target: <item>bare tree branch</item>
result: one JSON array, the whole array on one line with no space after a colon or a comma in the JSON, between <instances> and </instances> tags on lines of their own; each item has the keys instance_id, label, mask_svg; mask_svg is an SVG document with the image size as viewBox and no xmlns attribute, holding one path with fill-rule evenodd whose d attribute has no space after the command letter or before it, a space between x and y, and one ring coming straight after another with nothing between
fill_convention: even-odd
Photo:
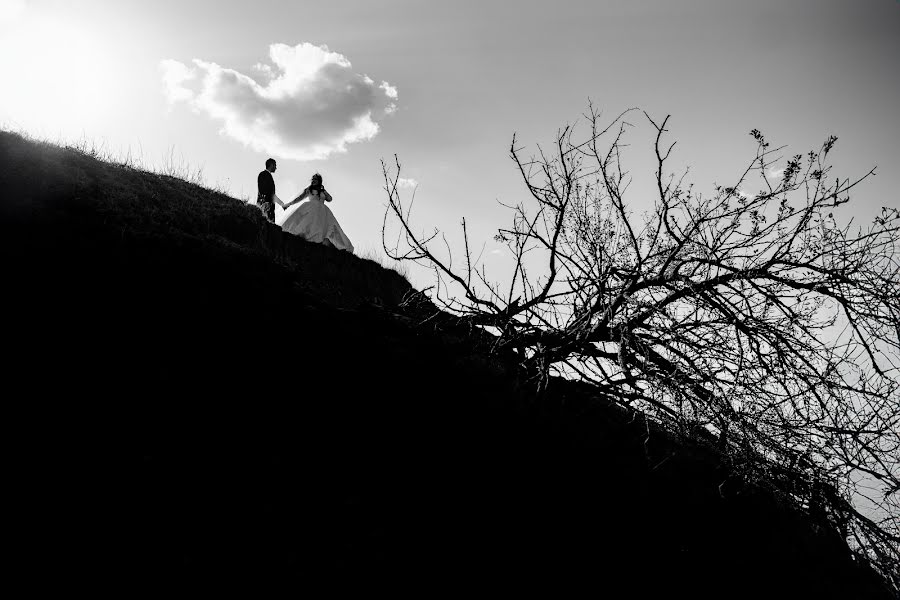
<instances>
[{"instance_id":1,"label":"bare tree branch","mask_svg":"<svg viewBox=\"0 0 900 600\"><path fill-rule=\"evenodd\" d=\"M643 411L677 434L705 431L730 458L734 470L812 512L819 511L842 531L849 542L900 592L900 522L900 247L900 210L886 207L869 227L839 223L834 213L875 169L854 180L832 176L828 156L837 139L830 135L818 150L788 158L778 182L770 177L785 147L773 148L758 129L751 132L757 151L730 186L718 186L706 197L665 165L677 145L666 141L669 116L658 122L643 112L653 132L655 195L653 210L636 218L625 199L631 179L622 162L631 108L603 126L599 112L589 103L589 134L578 140L574 125L558 130L551 155L538 148L538 156L526 159L514 135L509 154L527 190L526 202L513 206L512 226L499 230L495 239L506 243L515 260L507 290L501 295L483 270L474 276L467 231L463 220L465 267L459 274L429 250L437 234L419 237L411 230L409 209L397 194L400 163L393 174L383 164L389 214L399 223L404 250L391 249L392 259L422 261L458 287L458 297L445 287L435 287L435 297L471 323L497 332L496 349L515 351L539 384L554 374L579 378L595 387L598 394ZM882 486L876 516L862 514L853 503L860 477ZM749 189L755 177L761 181L759 191Z\"/></svg>"}]
</instances>

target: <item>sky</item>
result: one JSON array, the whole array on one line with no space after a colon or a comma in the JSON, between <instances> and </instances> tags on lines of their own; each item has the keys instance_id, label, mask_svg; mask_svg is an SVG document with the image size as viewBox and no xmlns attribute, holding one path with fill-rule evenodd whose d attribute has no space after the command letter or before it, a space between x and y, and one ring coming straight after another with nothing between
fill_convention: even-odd
<instances>
[{"instance_id":1,"label":"sky","mask_svg":"<svg viewBox=\"0 0 900 600\"><path fill-rule=\"evenodd\" d=\"M320 172L335 201L330 206L359 253L380 253L385 195L380 161L399 156L407 194L417 185L413 224L422 230L438 227L457 245L460 219L465 218L474 245L484 243L486 268L502 268L506 256L492 236L511 219L506 205L526 200L524 187L508 152L513 133L527 150L552 143L558 128L579 120L590 100L610 118L630 107L640 107L659 120L670 114L670 140L678 140L672 166L690 166L690 179L702 191L735 178L756 152L749 130L759 128L774 145L788 144L784 157L818 148L829 134L840 138L833 154L836 172L850 178L877 166L877 175L854 193L850 213L867 221L884 206L897 206L900 183L900 82L896 63L900 53L900 2L896 0L526 0L401 0L257 1L209 0L0 0L0 126L54 141L88 140L121 157L129 153L150 168L173 162L202 170L208 185L221 187L236 198L256 197L255 178L269 156L279 160L275 179L279 196L287 201L300 192L314 172ZM629 199L637 209L651 200L640 185L651 180L654 166L638 151L653 142L648 128L637 127L632 134L634 191ZM414 272L417 288L428 284Z\"/></svg>"}]
</instances>

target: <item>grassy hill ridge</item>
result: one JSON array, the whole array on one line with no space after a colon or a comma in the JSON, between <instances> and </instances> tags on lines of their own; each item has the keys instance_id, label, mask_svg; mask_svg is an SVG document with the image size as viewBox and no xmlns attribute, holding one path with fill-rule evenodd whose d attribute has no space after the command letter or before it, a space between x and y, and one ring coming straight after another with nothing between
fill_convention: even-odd
<instances>
[{"instance_id":1,"label":"grassy hill ridge","mask_svg":"<svg viewBox=\"0 0 900 600\"><path fill-rule=\"evenodd\" d=\"M18 427L19 493L28 509L22 555L39 589L58 580L108 593L221 589L279 583L299 592L359 588L425 596L453 590L550 591L556 596L581 587L606 597L757 597L888 598L888 593L870 571L854 562L841 537L732 479L712 449L679 447L652 424L592 397L584 386L556 380L546 396L536 397L511 363L490 358L447 317L438 326L418 327L422 315L403 303L412 288L401 276L368 260L291 237L265 222L255 207L182 181L96 160L89 156L0 131L0 241L4 263L8 396Z\"/></svg>"},{"instance_id":2,"label":"grassy hill ridge","mask_svg":"<svg viewBox=\"0 0 900 600\"><path fill-rule=\"evenodd\" d=\"M393 305L411 286L402 277L370 260L327 252L319 244L310 244L267 223L255 206L174 177L152 173L128 166L102 162L83 152L38 142L31 142L10 132L0 132L4 166L0 179L6 193L4 217L14 221L28 215L33 223L53 222L54 213L65 212L65 219L53 234L77 236L100 219L106 234L121 233L121 243L165 240L165 245L188 250L213 247L223 253L232 252L245 258L263 258L303 272L306 284L340 285L346 298L329 297L330 302L345 306L358 302L364 294ZM319 289L317 296L329 295Z\"/></svg>"}]
</instances>

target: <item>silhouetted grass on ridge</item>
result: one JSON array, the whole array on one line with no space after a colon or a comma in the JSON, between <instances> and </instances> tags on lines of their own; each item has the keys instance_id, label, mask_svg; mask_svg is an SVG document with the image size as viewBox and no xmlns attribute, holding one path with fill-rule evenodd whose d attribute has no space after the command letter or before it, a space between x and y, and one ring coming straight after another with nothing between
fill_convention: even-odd
<instances>
[{"instance_id":1,"label":"silhouetted grass on ridge","mask_svg":"<svg viewBox=\"0 0 900 600\"><path fill-rule=\"evenodd\" d=\"M123 235L166 235L216 247L232 252L265 256L294 271L311 287L322 281L337 282L348 294L347 302L363 297L373 290L381 303L395 304L411 287L403 272L399 273L374 255L359 257L298 238L267 222L256 206L204 186L202 171L171 160L161 173L144 169L129 156L117 159L104 149L86 141L67 147L30 139L18 133L0 131L0 155L5 163L0 183L9 192L11 204L28 203L35 219L68 218L102 219L103 227L120 229Z\"/></svg>"}]
</instances>

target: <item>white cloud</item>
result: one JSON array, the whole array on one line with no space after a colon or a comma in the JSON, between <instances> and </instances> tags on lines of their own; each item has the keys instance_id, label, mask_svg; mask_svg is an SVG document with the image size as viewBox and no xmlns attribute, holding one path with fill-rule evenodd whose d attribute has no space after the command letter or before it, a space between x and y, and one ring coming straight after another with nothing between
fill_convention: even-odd
<instances>
[{"instance_id":1,"label":"white cloud","mask_svg":"<svg viewBox=\"0 0 900 600\"><path fill-rule=\"evenodd\" d=\"M776 179L781 177L784 172L784 171L783 167L782 169L771 169L768 171L768 175L770 178L774 178Z\"/></svg>"},{"instance_id":2,"label":"white cloud","mask_svg":"<svg viewBox=\"0 0 900 600\"><path fill-rule=\"evenodd\" d=\"M410 178L401 178L403 177L397 179L397 188L414 188L418 186L417 180Z\"/></svg>"},{"instance_id":3,"label":"white cloud","mask_svg":"<svg viewBox=\"0 0 900 600\"><path fill-rule=\"evenodd\" d=\"M388 97L395 100L398 98L398 93L396 87L390 85L386 82L382 82L378 87L383 90Z\"/></svg>"},{"instance_id":4,"label":"white cloud","mask_svg":"<svg viewBox=\"0 0 900 600\"><path fill-rule=\"evenodd\" d=\"M24 13L26 8L25 0L0 0L0 25L11 23Z\"/></svg>"},{"instance_id":5,"label":"white cloud","mask_svg":"<svg viewBox=\"0 0 900 600\"><path fill-rule=\"evenodd\" d=\"M240 72L195 58L190 66L168 59L160 62L164 91L170 103L186 102L197 112L222 123L222 133L259 151L279 157L303 160L322 159L334 153L346 152L347 145L372 139L380 131L379 120L396 110L397 89L386 82L377 83L366 75L355 73L346 57L323 46L302 43L295 46L272 44L269 48L270 64L258 64L254 67L262 82Z\"/></svg>"},{"instance_id":6,"label":"white cloud","mask_svg":"<svg viewBox=\"0 0 900 600\"><path fill-rule=\"evenodd\" d=\"M162 61L160 65L166 96L170 103L174 103L180 101L190 101L194 96L194 92L184 87L185 83L195 78L195 73L185 65L177 61L167 59Z\"/></svg>"}]
</instances>

